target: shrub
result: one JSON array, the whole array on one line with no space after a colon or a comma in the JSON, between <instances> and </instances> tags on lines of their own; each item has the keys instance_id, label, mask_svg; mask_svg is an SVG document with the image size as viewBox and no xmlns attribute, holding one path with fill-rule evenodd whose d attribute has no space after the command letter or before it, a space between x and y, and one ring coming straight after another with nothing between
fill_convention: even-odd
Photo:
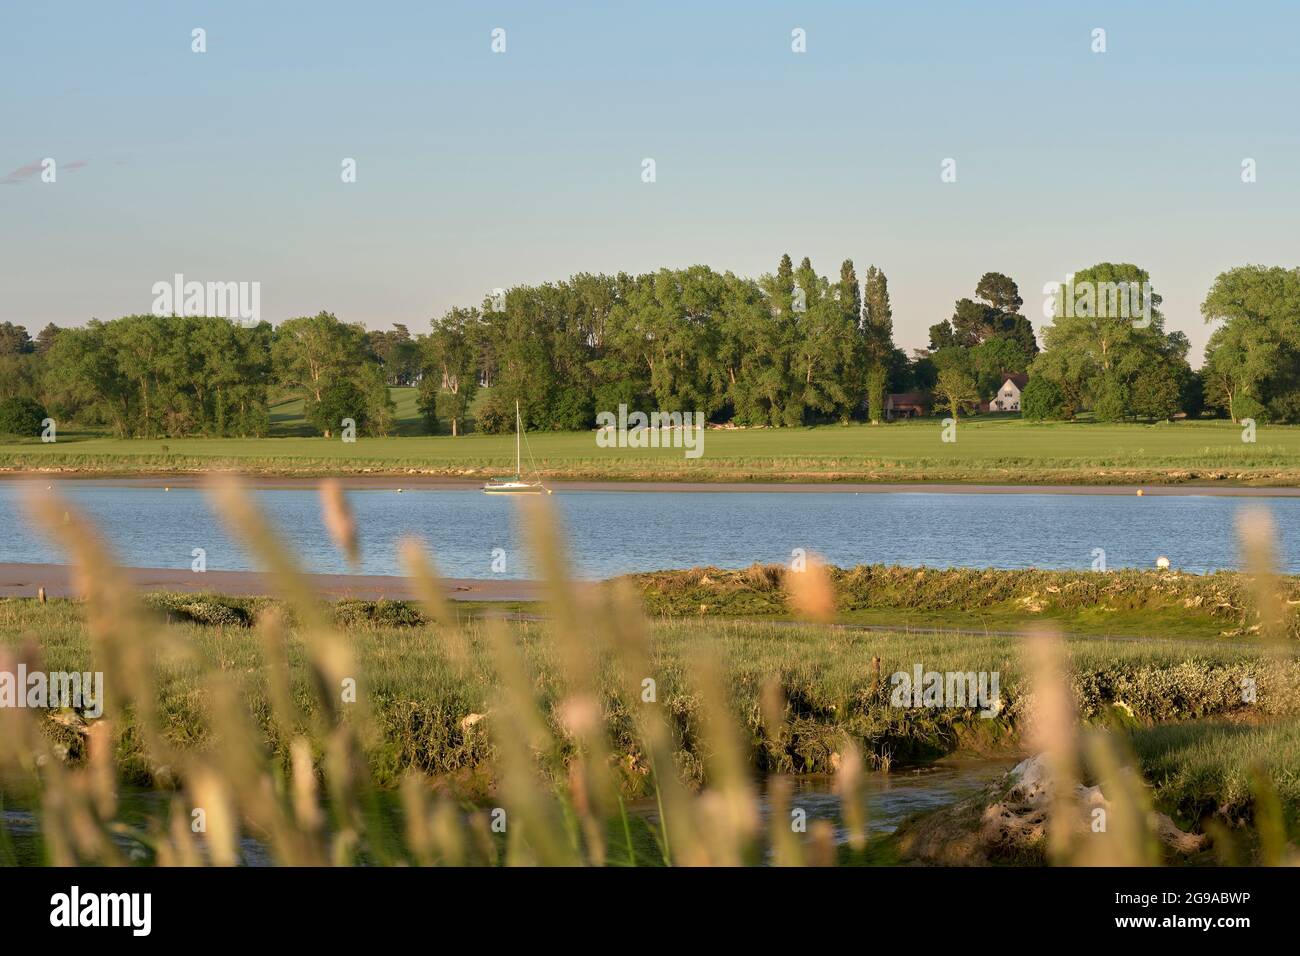
<instances>
[{"instance_id":1,"label":"shrub","mask_svg":"<svg viewBox=\"0 0 1300 956\"><path fill-rule=\"evenodd\" d=\"M1065 417L1065 395L1057 383L1040 375L1030 379L1022 392L1021 407L1023 417L1028 420L1057 420Z\"/></svg>"},{"instance_id":2,"label":"shrub","mask_svg":"<svg viewBox=\"0 0 1300 956\"><path fill-rule=\"evenodd\" d=\"M499 393L493 390L478 409L475 425L478 431L491 434L500 434L514 431L515 419L513 402L508 409L504 406L508 403L504 399L498 398Z\"/></svg>"},{"instance_id":3,"label":"shrub","mask_svg":"<svg viewBox=\"0 0 1300 956\"><path fill-rule=\"evenodd\" d=\"M380 627L418 627L428 623L417 607L407 601L383 599L375 600L345 599L337 602L334 606L335 623L342 627L353 627L366 625Z\"/></svg>"},{"instance_id":4,"label":"shrub","mask_svg":"<svg viewBox=\"0 0 1300 956\"><path fill-rule=\"evenodd\" d=\"M258 599L243 599L220 595L204 594L199 595L171 592L154 592L144 595L143 600L146 605L163 612L170 619L188 623L222 627L250 627L253 623L256 607L265 602Z\"/></svg>"},{"instance_id":5,"label":"shrub","mask_svg":"<svg viewBox=\"0 0 1300 956\"><path fill-rule=\"evenodd\" d=\"M1132 410L1128 396L1122 383L1111 379L1103 379L1098 386L1092 408L1096 420L1104 422L1120 422L1131 416Z\"/></svg>"},{"instance_id":6,"label":"shrub","mask_svg":"<svg viewBox=\"0 0 1300 956\"><path fill-rule=\"evenodd\" d=\"M27 437L36 437L41 433L43 420L47 417L46 409L37 401L28 397L14 397L0 401L0 434Z\"/></svg>"}]
</instances>

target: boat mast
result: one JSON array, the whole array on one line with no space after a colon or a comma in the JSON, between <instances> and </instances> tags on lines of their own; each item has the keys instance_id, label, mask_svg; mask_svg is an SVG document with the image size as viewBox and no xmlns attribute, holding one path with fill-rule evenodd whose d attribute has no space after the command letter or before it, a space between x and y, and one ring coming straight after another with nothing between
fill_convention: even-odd
<instances>
[{"instance_id":1,"label":"boat mast","mask_svg":"<svg viewBox=\"0 0 1300 956\"><path fill-rule=\"evenodd\" d=\"M517 399L516 404L516 477L522 477L520 440L521 442L521 417L519 401Z\"/></svg>"}]
</instances>

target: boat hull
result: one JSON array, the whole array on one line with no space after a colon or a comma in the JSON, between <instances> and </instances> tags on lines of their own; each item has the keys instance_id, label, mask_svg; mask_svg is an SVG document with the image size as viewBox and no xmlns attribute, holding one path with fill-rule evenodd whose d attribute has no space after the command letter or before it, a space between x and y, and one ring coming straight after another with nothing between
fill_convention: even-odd
<instances>
[{"instance_id":1,"label":"boat hull","mask_svg":"<svg viewBox=\"0 0 1300 956\"><path fill-rule=\"evenodd\" d=\"M484 493L493 494L509 494L513 495L524 494L535 494L550 493L548 489L536 484L515 483L497 485L487 484L482 489Z\"/></svg>"}]
</instances>

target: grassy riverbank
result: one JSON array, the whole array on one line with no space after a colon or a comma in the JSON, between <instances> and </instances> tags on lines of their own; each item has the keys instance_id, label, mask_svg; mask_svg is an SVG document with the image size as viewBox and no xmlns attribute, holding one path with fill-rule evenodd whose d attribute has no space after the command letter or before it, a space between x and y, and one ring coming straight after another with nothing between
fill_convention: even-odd
<instances>
[{"instance_id":1,"label":"grassy riverbank","mask_svg":"<svg viewBox=\"0 0 1300 956\"><path fill-rule=\"evenodd\" d=\"M1208 574L1129 570L1108 572L975 569L938 569L871 565L829 570L839 622L882 626L968 630L1017 630L1032 622L1051 623L1074 635L1200 639L1241 638L1258 632L1249 577L1233 571ZM786 584L788 572L776 565L755 565L743 570L697 569L648 573L629 577L650 614L674 617L787 617L792 613ZM1278 581L1289 607L1283 627L1293 637L1300 637L1300 578L1286 577Z\"/></svg>"},{"instance_id":2,"label":"grassy riverbank","mask_svg":"<svg viewBox=\"0 0 1300 956\"><path fill-rule=\"evenodd\" d=\"M1016 418L984 418L961 421L955 442L944 442L938 418L873 426L857 424L787 429L708 429L702 457L688 460L681 449L598 449L594 432L529 434L528 441L539 474L553 480L729 482L733 481L930 483L1290 486L1300 484L1300 426L1261 426L1256 443L1243 443L1241 429L1227 422L1183 422L1152 425L1109 425L1093 423L1028 423ZM60 430L58 443L0 440L0 471L49 471L106 475L177 474L226 469L253 475L403 474L476 479L513 470L514 438L508 435L419 436L418 422L405 421L394 438L360 438L354 443L305 436L286 419L271 438L116 439L93 431Z\"/></svg>"}]
</instances>

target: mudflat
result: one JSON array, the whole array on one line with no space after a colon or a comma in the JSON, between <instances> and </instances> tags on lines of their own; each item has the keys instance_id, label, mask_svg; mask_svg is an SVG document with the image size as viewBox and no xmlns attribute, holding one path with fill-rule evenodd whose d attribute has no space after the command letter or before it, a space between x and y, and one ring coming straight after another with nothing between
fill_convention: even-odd
<instances>
[{"instance_id":1,"label":"mudflat","mask_svg":"<svg viewBox=\"0 0 1300 956\"><path fill-rule=\"evenodd\" d=\"M255 571L227 571L213 570L200 573L174 568L125 568L125 572L137 590L194 592L212 592L237 596L273 596L279 593L270 575ZM41 587L49 597L78 597L70 565L0 563L0 597L35 597ZM390 599L414 600L418 597L413 581L405 577L374 575L310 574L309 578L318 593L327 598ZM543 598L543 586L537 581L489 579L444 579L448 598L467 601L534 601Z\"/></svg>"},{"instance_id":2,"label":"mudflat","mask_svg":"<svg viewBox=\"0 0 1300 956\"><path fill-rule=\"evenodd\" d=\"M713 482L665 481L547 481L546 485L556 492L720 492L888 494L892 493L987 494L1136 495L1139 491L1150 496L1282 497L1300 497L1300 486L1253 486L1214 484L981 484L944 482L769 482L753 481ZM202 488L212 479L204 474L166 474L115 476L93 473L0 471L0 481L61 482L81 481L113 484L120 487L169 488ZM481 490L482 480L454 479L429 475L369 475L345 474L333 478L348 490ZM324 479L317 476L283 476L252 474L238 476L250 487L261 489L295 489L318 486Z\"/></svg>"}]
</instances>

